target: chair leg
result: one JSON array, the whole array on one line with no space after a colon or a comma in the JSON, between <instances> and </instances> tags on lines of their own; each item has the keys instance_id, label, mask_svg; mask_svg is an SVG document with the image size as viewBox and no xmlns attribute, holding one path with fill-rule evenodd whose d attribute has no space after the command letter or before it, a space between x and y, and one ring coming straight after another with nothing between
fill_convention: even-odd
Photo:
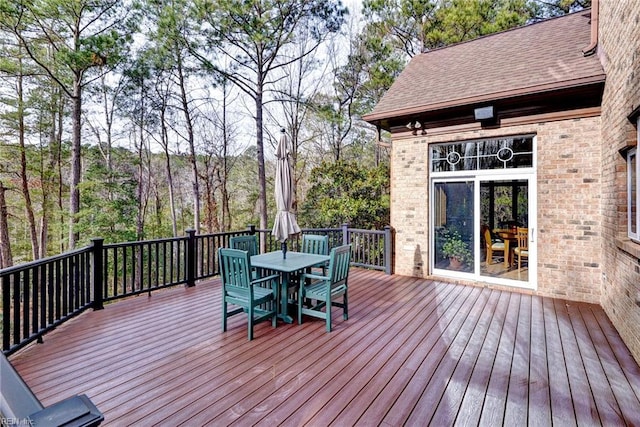
<instances>
[{"instance_id":1,"label":"chair leg","mask_svg":"<svg viewBox=\"0 0 640 427\"><path fill-rule=\"evenodd\" d=\"M301 325L302 323L302 305L304 300L302 288L298 294L298 324Z\"/></svg>"},{"instance_id":2,"label":"chair leg","mask_svg":"<svg viewBox=\"0 0 640 427\"><path fill-rule=\"evenodd\" d=\"M343 304L344 304L343 311L343 316L344 320L348 320L348 299L347 292L344 293L344 297Z\"/></svg>"},{"instance_id":3,"label":"chair leg","mask_svg":"<svg viewBox=\"0 0 640 427\"><path fill-rule=\"evenodd\" d=\"M492 259L492 250L489 246L487 249L486 261L487 265L491 265Z\"/></svg>"},{"instance_id":4,"label":"chair leg","mask_svg":"<svg viewBox=\"0 0 640 427\"><path fill-rule=\"evenodd\" d=\"M332 305L331 301L331 297L330 294L326 304L326 314L325 312L326 320L326 326L327 332L331 332L331 319L332 321L331 310Z\"/></svg>"},{"instance_id":5,"label":"chair leg","mask_svg":"<svg viewBox=\"0 0 640 427\"><path fill-rule=\"evenodd\" d=\"M223 296L223 301L222 309L223 311L222 316L223 320L222 318L223 325L222 326L222 331L225 332L227 331L227 303Z\"/></svg>"},{"instance_id":6,"label":"chair leg","mask_svg":"<svg viewBox=\"0 0 640 427\"><path fill-rule=\"evenodd\" d=\"M248 339L250 342L253 338L253 330L254 322L253 324L254 313L254 309L253 304L249 304L248 315L249 316L248 321Z\"/></svg>"},{"instance_id":7,"label":"chair leg","mask_svg":"<svg viewBox=\"0 0 640 427\"><path fill-rule=\"evenodd\" d=\"M276 308L273 304L272 306L273 310L272 319L272 327L275 328L276 328L277 324L277 319Z\"/></svg>"}]
</instances>

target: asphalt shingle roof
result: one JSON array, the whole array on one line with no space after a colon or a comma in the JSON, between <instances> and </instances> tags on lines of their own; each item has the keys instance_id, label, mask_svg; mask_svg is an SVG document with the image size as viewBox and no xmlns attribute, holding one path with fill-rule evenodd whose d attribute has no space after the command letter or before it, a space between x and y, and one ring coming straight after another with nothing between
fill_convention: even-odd
<instances>
[{"instance_id":1,"label":"asphalt shingle roof","mask_svg":"<svg viewBox=\"0 0 640 427\"><path fill-rule=\"evenodd\" d=\"M412 59L371 113L363 117L370 121L397 116L411 112L431 111L443 108L547 91L556 88L575 86L594 81L604 81L604 72L597 55L584 56L582 50L590 44L590 11L587 10L544 21L417 55Z\"/></svg>"}]
</instances>

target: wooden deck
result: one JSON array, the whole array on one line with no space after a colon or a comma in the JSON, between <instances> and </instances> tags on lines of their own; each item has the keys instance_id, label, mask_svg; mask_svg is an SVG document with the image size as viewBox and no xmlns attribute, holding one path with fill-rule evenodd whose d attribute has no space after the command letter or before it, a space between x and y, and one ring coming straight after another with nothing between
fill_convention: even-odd
<instances>
[{"instance_id":1,"label":"wooden deck","mask_svg":"<svg viewBox=\"0 0 640 427\"><path fill-rule=\"evenodd\" d=\"M104 425L222 425L299 426L351 425L422 426L470 425L497 426L640 425L640 370L600 307L476 287L469 287L353 269L350 278L350 319L343 322L341 312L334 314L334 332L327 334L322 320L308 319L303 325L279 323L275 330L268 321L256 327L254 342L246 339L246 317L235 315L226 334L221 332L220 284L219 280L137 297L108 305L104 310L86 313L46 335L44 344L34 344L10 358L45 406L74 394L86 393L106 416Z\"/></svg>"}]
</instances>

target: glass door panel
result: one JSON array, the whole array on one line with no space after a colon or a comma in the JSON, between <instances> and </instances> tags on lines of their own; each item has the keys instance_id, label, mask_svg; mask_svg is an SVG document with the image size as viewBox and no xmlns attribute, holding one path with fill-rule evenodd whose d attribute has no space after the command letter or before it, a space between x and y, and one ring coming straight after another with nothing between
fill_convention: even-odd
<instances>
[{"instance_id":1,"label":"glass door panel","mask_svg":"<svg viewBox=\"0 0 640 427\"><path fill-rule=\"evenodd\" d=\"M525 242L522 238L518 241L518 229L522 229L520 234L529 229L529 179L513 179L511 180L489 180L480 182L480 255L480 275L485 276L525 282L529 282L528 253L528 234Z\"/></svg>"},{"instance_id":2,"label":"glass door panel","mask_svg":"<svg viewBox=\"0 0 640 427\"><path fill-rule=\"evenodd\" d=\"M434 182L432 201L432 213L434 244L434 268L457 272L474 273L475 257L474 253L475 243L474 223L475 211L474 204L475 184L473 180L467 181L456 181Z\"/></svg>"}]
</instances>

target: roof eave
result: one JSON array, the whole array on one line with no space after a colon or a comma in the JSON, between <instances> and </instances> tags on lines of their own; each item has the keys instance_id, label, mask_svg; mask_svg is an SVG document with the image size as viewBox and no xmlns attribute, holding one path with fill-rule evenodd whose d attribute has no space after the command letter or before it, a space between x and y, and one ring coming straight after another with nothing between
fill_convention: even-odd
<instances>
[{"instance_id":1,"label":"roof eave","mask_svg":"<svg viewBox=\"0 0 640 427\"><path fill-rule=\"evenodd\" d=\"M382 120L423 113L425 112L476 104L498 100L562 90L595 84L604 83L606 78L605 73L575 79L557 82L505 91L479 95L477 96L457 99L433 104L427 104L420 106L368 114L361 118L369 123L376 124Z\"/></svg>"}]
</instances>

